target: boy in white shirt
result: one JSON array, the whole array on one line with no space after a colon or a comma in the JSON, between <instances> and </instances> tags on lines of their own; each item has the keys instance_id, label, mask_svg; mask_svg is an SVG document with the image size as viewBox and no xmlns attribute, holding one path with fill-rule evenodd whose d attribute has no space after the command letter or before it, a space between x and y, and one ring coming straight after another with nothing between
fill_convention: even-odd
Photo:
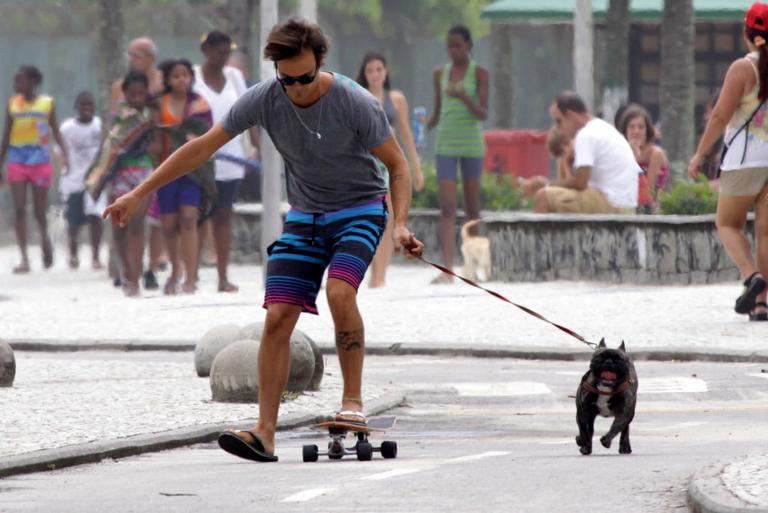
<instances>
[{"instance_id":1,"label":"boy in white shirt","mask_svg":"<svg viewBox=\"0 0 768 513\"><path fill-rule=\"evenodd\" d=\"M86 175L99 151L102 137L100 117L95 116L95 103L93 95L85 90L78 95L75 102L76 117L65 120L60 127L60 132L68 150L69 166L63 169L59 184L62 200L66 206L65 215L68 224L69 246L70 253L69 260L70 268L75 269L79 267L78 248L78 235L81 227L88 222L92 251L92 265L94 269L100 269L99 249L102 233L102 221L101 216L106 207L106 197L102 194L96 202L86 191L85 184Z\"/></svg>"},{"instance_id":2,"label":"boy in white shirt","mask_svg":"<svg viewBox=\"0 0 768 513\"><path fill-rule=\"evenodd\" d=\"M641 172L629 143L613 125L593 116L587 109L582 99L574 92L564 92L557 97L550 107L550 115L559 129L574 140L574 151L573 176L556 181L537 192L534 201L534 211L542 213L551 212L574 213L635 213L638 203L638 179Z\"/></svg>"}]
</instances>

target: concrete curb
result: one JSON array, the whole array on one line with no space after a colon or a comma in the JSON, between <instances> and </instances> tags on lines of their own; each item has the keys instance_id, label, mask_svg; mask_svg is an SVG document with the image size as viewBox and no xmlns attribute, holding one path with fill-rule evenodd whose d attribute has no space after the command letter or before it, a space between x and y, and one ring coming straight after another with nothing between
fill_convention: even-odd
<instances>
[{"instance_id":1,"label":"concrete curb","mask_svg":"<svg viewBox=\"0 0 768 513\"><path fill-rule=\"evenodd\" d=\"M487 358L507 358L536 360L585 361L590 358L592 351L588 348L575 350L562 348L522 347L509 348L500 346L476 347L455 347L434 345L382 344L368 344L366 348L366 354L384 356L399 355L442 356ZM44 352L111 351L157 351L190 352L194 351L196 343L181 340L164 342L151 342L135 340L110 340L100 341L83 339L64 343L60 343L50 339L5 339L15 351ZM650 349L631 350L630 353L635 361L696 361L738 363L768 363L768 351L759 352L747 351L727 351L714 348L656 348ZM327 343L319 345L323 354L335 354L336 347Z\"/></svg>"},{"instance_id":2,"label":"concrete curb","mask_svg":"<svg viewBox=\"0 0 768 513\"><path fill-rule=\"evenodd\" d=\"M768 513L768 508L746 503L734 495L723 483L721 477L722 472L727 463L719 462L700 469L692 475L688 485L687 497L688 507L692 513Z\"/></svg>"},{"instance_id":3,"label":"concrete curb","mask_svg":"<svg viewBox=\"0 0 768 513\"><path fill-rule=\"evenodd\" d=\"M225 428L247 429L253 425L256 419L244 419L227 423L205 424L156 433L139 435L118 439L86 443L3 458L0 462L0 479L14 475L53 470L89 463L95 463L107 458L116 459L214 441ZM405 403L407 397L401 392L392 392L369 402L366 413L371 416L390 410ZM279 421L278 431L290 430L316 423L322 416L310 414L294 414Z\"/></svg>"}]
</instances>

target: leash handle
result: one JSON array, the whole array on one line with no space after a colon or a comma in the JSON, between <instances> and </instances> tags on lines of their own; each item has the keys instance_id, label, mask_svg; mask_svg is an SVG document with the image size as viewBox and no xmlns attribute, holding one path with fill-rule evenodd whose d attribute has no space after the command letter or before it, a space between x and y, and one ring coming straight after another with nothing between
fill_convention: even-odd
<instances>
[{"instance_id":1,"label":"leash handle","mask_svg":"<svg viewBox=\"0 0 768 513\"><path fill-rule=\"evenodd\" d=\"M423 262L434 267L439 270L447 274L457 278L469 285L484 291L489 294L501 300L514 306L528 314L545 322L551 325L565 333L575 338L586 345L592 348L596 348L597 344L590 342L584 337L571 329L549 320L537 312L523 305L513 302L501 294L492 290L483 287L474 281L457 274L451 270L439 264L430 261L418 254L417 258Z\"/></svg>"}]
</instances>

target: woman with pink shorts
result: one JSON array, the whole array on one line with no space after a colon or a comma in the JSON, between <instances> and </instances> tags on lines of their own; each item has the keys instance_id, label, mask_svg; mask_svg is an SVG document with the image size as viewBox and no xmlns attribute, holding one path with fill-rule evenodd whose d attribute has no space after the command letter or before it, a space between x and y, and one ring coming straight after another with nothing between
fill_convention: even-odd
<instances>
[{"instance_id":1,"label":"woman with pink shorts","mask_svg":"<svg viewBox=\"0 0 768 513\"><path fill-rule=\"evenodd\" d=\"M50 162L49 141L49 133L53 135L62 150L65 166L67 162L67 151L59 132L56 119L53 99L49 96L36 92L43 78L41 73L35 66L20 66L14 78L14 89L16 93L8 102L5 128L0 153L0 170L7 157L7 179L10 184L15 208L15 229L17 242L21 255L21 263L13 269L13 273L28 273L30 269L27 247L26 208L27 185L31 184L35 218L40 229L43 266L49 269L53 264L53 250L47 227L47 194L52 181L52 168ZM0 184L2 184L2 173L0 173Z\"/></svg>"}]
</instances>

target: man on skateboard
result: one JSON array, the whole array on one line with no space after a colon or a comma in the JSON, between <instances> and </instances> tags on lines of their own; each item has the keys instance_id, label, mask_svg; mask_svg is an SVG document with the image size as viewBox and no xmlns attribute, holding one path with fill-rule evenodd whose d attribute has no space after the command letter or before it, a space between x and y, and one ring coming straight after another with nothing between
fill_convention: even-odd
<instances>
[{"instance_id":1,"label":"man on skateboard","mask_svg":"<svg viewBox=\"0 0 768 513\"><path fill-rule=\"evenodd\" d=\"M366 425L361 394L364 353L364 326L356 301L357 289L376 250L389 216L385 199L387 187L375 159L384 163L389 171L394 220L393 243L409 257L420 256L424 245L411 233L406 225L411 196L411 183L406 160L391 131L380 102L353 81L337 73L320 71L330 44L321 29L311 22L291 19L272 28L263 55L275 63L277 78L258 83L241 97L222 122L175 152L140 186L111 205L106 212L116 223L125 224L143 197L159 187L200 166L231 138L255 125L265 128L284 159L288 199L291 206L281 236L269 249L264 307L267 311L259 355L259 421L250 431L227 430L219 438L220 446L229 453L256 461L278 461L274 453L274 438L281 395L289 375L290 359L289 338L302 312L318 314L315 302L324 271L328 269L326 292L336 332L336 343L344 384L341 406L335 420Z\"/></svg>"}]
</instances>

